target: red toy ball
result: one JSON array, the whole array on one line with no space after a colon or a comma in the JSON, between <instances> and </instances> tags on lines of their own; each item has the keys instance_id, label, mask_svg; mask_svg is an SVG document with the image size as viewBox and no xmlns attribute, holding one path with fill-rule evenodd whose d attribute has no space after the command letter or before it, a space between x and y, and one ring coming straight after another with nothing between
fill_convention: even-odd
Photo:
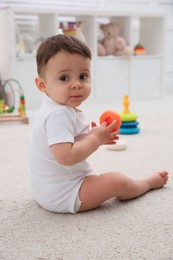
<instances>
[{"instance_id":1,"label":"red toy ball","mask_svg":"<svg viewBox=\"0 0 173 260\"><path fill-rule=\"evenodd\" d=\"M116 121L116 125L114 129L112 130L113 132L118 130L120 128L122 120L121 122L121 118L120 116L117 112L110 110L108 110L104 112L100 117L100 124L104 123L102 122L107 122L107 125L110 125L115 119Z\"/></svg>"}]
</instances>

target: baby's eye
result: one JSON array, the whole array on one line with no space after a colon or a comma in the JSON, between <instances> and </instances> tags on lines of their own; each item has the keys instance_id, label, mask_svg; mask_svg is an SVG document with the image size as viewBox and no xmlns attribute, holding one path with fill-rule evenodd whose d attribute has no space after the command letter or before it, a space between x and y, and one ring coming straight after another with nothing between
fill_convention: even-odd
<instances>
[{"instance_id":1,"label":"baby's eye","mask_svg":"<svg viewBox=\"0 0 173 260\"><path fill-rule=\"evenodd\" d=\"M62 81L66 81L70 78L66 75L64 75L60 77L60 80Z\"/></svg>"},{"instance_id":2,"label":"baby's eye","mask_svg":"<svg viewBox=\"0 0 173 260\"><path fill-rule=\"evenodd\" d=\"M81 74L80 77L81 80L85 80L89 77L85 74Z\"/></svg>"}]
</instances>

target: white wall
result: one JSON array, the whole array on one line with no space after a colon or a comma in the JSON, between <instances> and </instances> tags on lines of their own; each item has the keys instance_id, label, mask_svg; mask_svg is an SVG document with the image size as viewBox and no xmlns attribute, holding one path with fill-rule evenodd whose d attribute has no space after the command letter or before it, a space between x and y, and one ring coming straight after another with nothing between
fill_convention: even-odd
<instances>
[{"instance_id":1,"label":"white wall","mask_svg":"<svg viewBox=\"0 0 173 260\"><path fill-rule=\"evenodd\" d=\"M0 33L1 37L0 38L0 76L1 78L3 74L3 78L8 78L8 76L11 71L9 73L10 63L10 59L11 59L9 50L10 48L11 36L9 30L6 28L9 28L9 24L10 22L8 18L8 12L6 8L2 8L0 14ZM7 40L4 40L5 39Z\"/></svg>"}]
</instances>

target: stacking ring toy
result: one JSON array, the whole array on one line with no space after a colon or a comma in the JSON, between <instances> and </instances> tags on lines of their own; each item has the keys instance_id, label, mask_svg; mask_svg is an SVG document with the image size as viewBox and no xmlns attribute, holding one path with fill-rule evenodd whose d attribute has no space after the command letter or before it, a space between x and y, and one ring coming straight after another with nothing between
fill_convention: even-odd
<instances>
[{"instance_id":1,"label":"stacking ring toy","mask_svg":"<svg viewBox=\"0 0 173 260\"><path fill-rule=\"evenodd\" d=\"M125 140L119 139L120 140L116 140L116 144L111 144L107 145L107 149L110 150L118 151L125 150L127 148L127 144Z\"/></svg>"},{"instance_id":2,"label":"stacking ring toy","mask_svg":"<svg viewBox=\"0 0 173 260\"><path fill-rule=\"evenodd\" d=\"M139 127L129 128L125 128L121 127L120 130L120 134L126 134L130 135L139 133L140 132L140 128Z\"/></svg>"},{"instance_id":3,"label":"stacking ring toy","mask_svg":"<svg viewBox=\"0 0 173 260\"><path fill-rule=\"evenodd\" d=\"M136 134L140 132L140 128L138 126L139 122L135 120L138 118L137 114L130 112L129 107L130 102L128 96L129 95L125 95L123 100L124 110L120 115L121 117L122 123L120 129L120 134L125 134L129 135L132 134Z\"/></svg>"},{"instance_id":4,"label":"stacking ring toy","mask_svg":"<svg viewBox=\"0 0 173 260\"><path fill-rule=\"evenodd\" d=\"M124 108L123 114L122 112L120 115L123 122L128 122L135 121L137 118L138 117L137 114L133 113L129 111L129 103L130 103L129 99L127 95L125 95L124 98L123 102Z\"/></svg>"},{"instance_id":5,"label":"stacking ring toy","mask_svg":"<svg viewBox=\"0 0 173 260\"><path fill-rule=\"evenodd\" d=\"M123 122L128 122L135 121L138 117L135 113L129 112L131 113L121 113L120 115Z\"/></svg>"},{"instance_id":6,"label":"stacking ring toy","mask_svg":"<svg viewBox=\"0 0 173 260\"><path fill-rule=\"evenodd\" d=\"M137 127L139 123L138 121L133 121L129 122L122 122L121 127L122 128L130 128Z\"/></svg>"},{"instance_id":7,"label":"stacking ring toy","mask_svg":"<svg viewBox=\"0 0 173 260\"><path fill-rule=\"evenodd\" d=\"M121 125L122 120L121 119L120 115L116 112L111 110L108 110L104 112L100 117L100 124L102 124L104 122L108 123L106 124L109 125L115 120L116 120L116 124L114 129L112 130L113 132L119 129Z\"/></svg>"}]
</instances>

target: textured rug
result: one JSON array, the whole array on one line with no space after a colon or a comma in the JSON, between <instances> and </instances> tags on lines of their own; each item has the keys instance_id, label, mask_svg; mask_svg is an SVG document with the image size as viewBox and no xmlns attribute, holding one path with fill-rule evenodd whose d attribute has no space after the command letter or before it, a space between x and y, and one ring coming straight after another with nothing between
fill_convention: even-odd
<instances>
[{"instance_id":1,"label":"textured rug","mask_svg":"<svg viewBox=\"0 0 173 260\"><path fill-rule=\"evenodd\" d=\"M140 114L139 118L141 130L140 134L128 136L123 134L119 137L127 141L127 149L123 151L108 151L104 145L98 151L89 158L95 172L98 174L105 171L114 170L122 172L134 178L141 178L155 171L165 169L170 172L170 178L167 186L162 189L152 191L137 199L124 202L120 202L114 198L106 202L99 208L85 213L73 215L71 214L56 214L47 212L37 205L33 200L30 191L30 185L28 175L28 146L30 133L34 117L34 111L29 114L30 120L30 124L26 125L19 123L0 123L0 176L1 180L0 185L0 260L93 260L139 260L143 259L152 260L173 260L173 180L172 176L173 168L173 111L155 111L158 104L150 102L146 105L147 109L151 110L151 114L146 111ZM87 116L97 117L101 110L96 111L96 106L98 110L106 107L94 105L91 107L86 105ZM139 114L141 107L144 103L139 106Z\"/></svg>"}]
</instances>

